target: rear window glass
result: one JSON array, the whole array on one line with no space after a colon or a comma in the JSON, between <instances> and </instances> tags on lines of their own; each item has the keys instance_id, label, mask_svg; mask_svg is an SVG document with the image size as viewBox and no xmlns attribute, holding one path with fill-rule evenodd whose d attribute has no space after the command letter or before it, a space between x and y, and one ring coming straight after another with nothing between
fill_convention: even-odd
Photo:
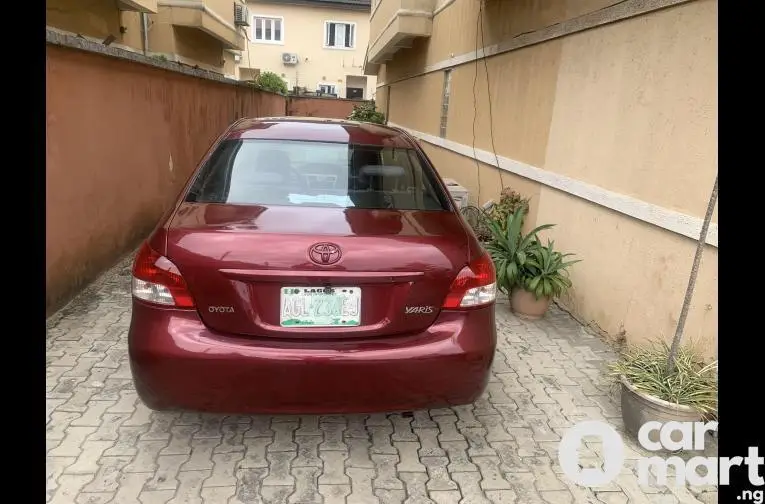
<instances>
[{"instance_id":1,"label":"rear window glass","mask_svg":"<svg viewBox=\"0 0 765 504\"><path fill-rule=\"evenodd\" d=\"M188 202L260 205L327 206L348 208L418 210L443 210L448 208L444 195L439 189L432 172L414 149L300 141L247 140L228 140L221 143L199 172L186 198Z\"/></svg>"}]
</instances>

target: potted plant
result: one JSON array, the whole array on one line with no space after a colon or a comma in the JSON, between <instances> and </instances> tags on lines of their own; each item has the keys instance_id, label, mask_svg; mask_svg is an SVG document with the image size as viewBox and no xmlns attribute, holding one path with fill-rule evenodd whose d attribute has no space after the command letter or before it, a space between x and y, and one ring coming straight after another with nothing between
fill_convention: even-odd
<instances>
[{"instance_id":1,"label":"potted plant","mask_svg":"<svg viewBox=\"0 0 765 504\"><path fill-rule=\"evenodd\" d=\"M542 245L540 241L537 239L532 241L526 253L525 261L521 266L517 285L513 288L510 300L513 312L523 318L534 320L543 317L547 311L552 299L559 296L572 286L571 281L568 276L568 268L580 260L565 260L574 254L568 253L562 253L554 249L554 241L548 241L546 245Z\"/></svg>"},{"instance_id":2,"label":"potted plant","mask_svg":"<svg viewBox=\"0 0 765 504\"><path fill-rule=\"evenodd\" d=\"M671 350L668 344L663 341L643 346L629 347L616 362L610 365L610 373L621 390L621 406L624 425L627 432L636 438L640 427L650 421L657 421L663 424L670 421L689 422L697 422L706 420L715 416L717 404L717 361L707 364L690 349L686 347L679 348L675 356L675 366L671 371L667 365Z\"/></svg>"},{"instance_id":3,"label":"potted plant","mask_svg":"<svg viewBox=\"0 0 765 504\"><path fill-rule=\"evenodd\" d=\"M524 197L519 193L508 187L501 191L499 202L491 205L486 211L486 217L499 223L501 227L504 227L507 218L519 210L524 210L524 218L528 214L530 199ZM521 226L524 224L521 221Z\"/></svg>"},{"instance_id":4,"label":"potted plant","mask_svg":"<svg viewBox=\"0 0 765 504\"><path fill-rule=\"evenodd\" d=\"M484 246L494 261L497 278L497 288L510 297L513 288L519 283L522 271L527 259L530 255L532 249L538 241L538 231L552 227L551 225L541 225L525 235L521 232L526 213L526 208L521 208L507 216L505 220L487 219L487 223L490 235L489 239Z\"/></svg>"},{"instance_id":5,"label":"potted plant","mask_svg":"<svg viewBox=\"0 0 765 504\"><path fill-rule=\"evenodd\" d=\"M502 190L499 203L490 202L490 206L481 208L469 205L461 209L461 213L463 217L472 229L478 240L485 244L491 240L492 234L489 226L489 222L495 222L504 230L508 216L522 209L527 213L529 208L529 199L523 197L517 192L510 188L506 188ZM523 219L521 219L521 228L523 224Z\"/></svg>"},{"instance_id":6,"label":"potted plant","mask_svg":"<svg viewBox=\"0 0 765 504\"><path fill-rule=\"evenodd\" d=\"M690 350L680 345L704 248L709 227L718 195L718 182L716 177L701 230L683 304L671 346L664 342L646 347L627 349L617 362L611 365L611 373L621 387L622 416L626 431L636 437L640 427L650 420L665 423L669 421L700 421L715 417L717 404L717 361L707 364Z\"/></svg>"},{"instance_id":7,"label":"potted plant","mask_svg":"<svg viewBox=\"0 0 765 504\"><path fill-rule=\"evenodd\" d=\"M497 278L497 288L509 297L512 311L520 317L530 319L537 319L544 316L553 297L558 296L572 286L566 269L578 260L565 261L571 254L564 254L554 249L554 242L548 241L547 245L543 245L537 235L540 231L554 227L553 223L540 225L524 235L522 229L528 207L522 204L514 212L508 215L504 222L496 218L487 220L491 236L485 247L494 261Z\"/></svg>"}]
</instances>

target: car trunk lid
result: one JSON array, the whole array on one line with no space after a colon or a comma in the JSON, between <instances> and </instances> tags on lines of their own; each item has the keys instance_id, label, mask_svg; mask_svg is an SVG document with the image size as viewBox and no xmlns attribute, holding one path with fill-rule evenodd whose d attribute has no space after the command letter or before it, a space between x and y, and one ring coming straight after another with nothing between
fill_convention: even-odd
<instances>
[{"instance_id":1,"label":"car trunk lid","mask_svg":"<svg viewBox=\"0 0 765 504\"><path fill-rule=\"evenodd\" d=\"M269 206L183 203L168 228L167 257L180 269L196 302L201 319L211 330L255 337L293 338L335 338L374 337L422 330L434 322L454 277L469 260L469 239L459 215L449 211L370 210L353 208ZM353 320L354 310L350 309L349 321L359 323L349 327L304 327L284 326L284 289L300 289L306 295L326 289L354 289L361 294L359 320ZM333 247L339 248L339 258L332 255Z\"/></svg>"}]
</instances>

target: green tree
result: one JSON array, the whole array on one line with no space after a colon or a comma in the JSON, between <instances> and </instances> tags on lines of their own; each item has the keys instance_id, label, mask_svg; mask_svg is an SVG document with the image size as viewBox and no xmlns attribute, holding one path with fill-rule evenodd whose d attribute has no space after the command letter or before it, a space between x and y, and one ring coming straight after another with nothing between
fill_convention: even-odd
<instances>
[{"instance_id":1,"label":"green tree","mask_svg":"<svg viewBox=\"0 0 765 504\"><path fill-rule=\"evenodd\" d=\"M278 75L273 72L266 71L259 74L253 84L260 89L286 95L288 91L286 82Z\"/></svg>"},{"instance_id":2,"label":"green tree","mask_svg":"<svg viewBox=\"0 0 765 504\"><path fill-rule=\"evenodd\" d=\"M347 119L362 122L368 122L380 124L385 124L385 118L384 114L376 110L375 101L371 100L358 105L354 105L353 110Z\"/></svg>"}]
</instances>

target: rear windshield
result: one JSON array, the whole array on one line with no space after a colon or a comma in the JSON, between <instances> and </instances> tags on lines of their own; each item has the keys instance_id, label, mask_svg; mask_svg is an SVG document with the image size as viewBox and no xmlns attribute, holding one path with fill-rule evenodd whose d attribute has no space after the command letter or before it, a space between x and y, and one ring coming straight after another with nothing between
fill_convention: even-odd
<instances>
[{"instance_id":1,"label":"rear windshield","mask_svg":"<svg viewBox=\"0 0 765 504\"><path fill-rule=\"evenodd\" d=\"M415 149L300 141L247 140L228 140L221 143L197 175L186 198L187 202L259 205L326 206L349 208L416 210L444 210L448 208L444 195L437 184L432 173Z\"/></svg>"}]
</instances>

